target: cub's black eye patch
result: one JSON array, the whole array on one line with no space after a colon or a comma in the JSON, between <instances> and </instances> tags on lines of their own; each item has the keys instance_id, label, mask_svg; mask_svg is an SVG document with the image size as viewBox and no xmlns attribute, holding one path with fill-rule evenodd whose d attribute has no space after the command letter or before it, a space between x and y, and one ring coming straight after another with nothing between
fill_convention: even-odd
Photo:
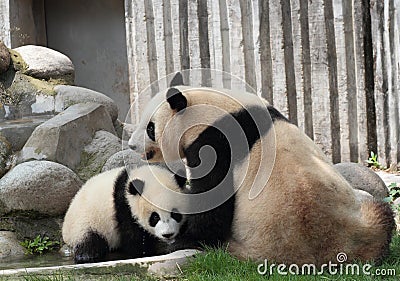
<instances>
[{"instance_id":1,"label":"cub's black eye patch","mask_svg":"<svg viewBox=\"0 0 400 281\"><path fill-rule=\"evenodd\" d=\"M151 140L155 141L155 127L154 122L149 122L147 126L146 131L148 136Z\"/></svg>"},{"instance_id":2,"label":"cub's black eye patch","mask_svg":"<svg viewBox=\"0 0 400 281\"><path fill-rule=\"evenodd\" d=\"M152 227L155 227L159 220L160 220L160 216L157 214L159 213L153 212L150 217L149 221L149 225Z\"/></svg>"},{"instance_id":3,"label":"cub's black eye patch","mask_svg":"<svg viewBox=\"0 0 400 281\"><path fill-rule=\"evenodd\" d=\"M182 218L183 217L181 213L179 213L177 209L173 208L175 209L172 209L171 213L171 217L177 222L179 222L177 223L181 222Z\"/></svg>"}]
</instances>

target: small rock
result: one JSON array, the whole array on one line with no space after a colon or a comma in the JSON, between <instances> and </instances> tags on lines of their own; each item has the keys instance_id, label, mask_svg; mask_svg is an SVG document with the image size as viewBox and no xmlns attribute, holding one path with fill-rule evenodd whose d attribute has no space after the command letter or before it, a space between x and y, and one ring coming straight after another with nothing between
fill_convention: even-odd
<instances>
[{"instance_id":1,"label":"small rock","mask_svg":"<svg viewBox=\"0 0 400 281\"><path fill-rule=\"evenodd\" d=\"M76 171L81 180L86 181L90 178L100 173L102 169L108 158L117 152L120 151L122 146L121 141L118 137L106 131L97 131L92 141L89 145L85 146L81 154L81 162Z\"/></svg>"},{"instance_id":2,"label":"small rock","mask_svg":"<svg viewBox=\"0 0 400 281\"><path fill-rule=\"evenodd\" d=\"M60 112L65 109L72 105L79 103L91 102L101 104L105 106L113 122L117 119L118 115L118 110L117 106L113 100L107 96L101 93L85 88L75 86L57 85L54 89L57 94L55 102L56 111Z\"/></svg>"},{"instance_id":3,"label":"small rock","mask_svg":"<svg viewBox=\"0 0 400 281\"><path fill-rule=\"evenodd\" d=\"M13 211L34 211L48 215L61 215L65 213L71 200L82 185L82 183L75 173L66 167L57 163L46 161L32 161L24 163L18 165L8 172L4 177L0 179L0 204L3 208L0 212L4 214Z\"/></svg>"},{"instance_id":4,"label":"small rock","mask_svg":"<svg viewBox=\"0 0 400 281\"><path fill-rule=\"evenodd\" d=\"M382 200L389 195L387 186L382 180L375 172L364 166L360 164L356 163L340 163L333 165L336 169L350 184L353 188L365 191L372 195L375 199Z\"/></svg>"},{"instance_id":5,"label":"small rock","mask_svg":"<svg viewBox=\"0 0 400 281\"><path fill-rule=\"evenodd\" d=\"M179 268L187 263L189 257L199 253L200 252L196 250L189 249L187 250L182 250L171 253L164 256L169 258L163 260L154 262L149 265L148 272L155 275L160 277L169 276L175 276L180 273Z\"/></svg>"},{"instance_id":6,"label":"small rock","mask_svg":"<svg viewBox=\"0 0 400 281\"><path fill-rule=\"evenodd\" d=\"M32 134L21 151L18 161L18 163L24 162L32 159L41 160L51 160L62 164L73 170L78 166L81 161L81 153L83 148L91 142L96 131L103 130L116 134L110 116L103 105L90 103L84 103L71 106L66 110L37 127Z\"/></svg>"},{"instance_id":7,"label":"small rock","mask_svg":"<svg viewBox=\"0 0 400 281\"><path fill-rule=\"evenodd\" d=\"M0 41L0 74L1 74L7 71L10 65L11 59L9 51L2 41Z\"/></svg>"},{"instance_id":8,"label":"small rock","mask_svg":"<svg viewBox=\"0 0 400 281\"><path fill-rule=\"evenodd\" d=\"M141 166L141 165L145 164L145 162L141 160L141 155L136 152L130 149L126 149L118 152L113 155L107 160L102 169L102 172L110 170L114 168L122 167L124 166L132 168Z\"/></svg>"},{"instance_id":9,"label":"small rock","mask_svg":"<svg viewBox=\"0 0 400 281\"><path fill-rule=\"evenodd\" d=\"M25 252L24 248L20 245L19 241L18 241L14 232L6 231L0 231L0 260L6 258L10 258L15 257L24 256Z\"/></svg>"},{"instance_id":10,"label":"small rock","mask_svg":"<svg viewBox=\"0 0 400 281\"><path fill-rule=\"evenodd\" d=\"M49 80L50 79L54 79L59 80L59 83L73 84L74 78L74 66L69 58L65 55L61 53L51 49L45 47L32 45L27 45L13 49L20 54L22 58L25 62L27 66L26 70L24 71L27 75L41 79Z\"/></svg>"},{"instance_id":11,"label":"small rock","mask_svg":"<svg viewBox=\"0 0 400 281\"><path fill-rule=\"evenodd\" d=\"M7 171L7 163L8 159L11 154L11 144L4 138L0 136L0 179Z\"/></svg>"},{"instance_id":12,"label":"small rock","mask_svg":"<svg viewBox=\"0 0 400 281\"><path fill-rule=\"evenodd\" d=\"M125 123L123 123L123 133L121 138L125 140L129 140L132 134L137 128L138 126L133 124Z\"/></svg>"}]
</instances>

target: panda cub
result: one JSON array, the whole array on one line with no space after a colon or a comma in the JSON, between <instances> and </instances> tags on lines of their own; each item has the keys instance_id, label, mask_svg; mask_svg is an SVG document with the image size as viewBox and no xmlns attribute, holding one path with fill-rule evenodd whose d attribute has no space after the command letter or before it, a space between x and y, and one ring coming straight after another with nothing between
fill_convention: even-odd
<instances>
[{"instance_id":1,"label":"panda cub","mask_svg":"<svg viewBox=\"0 0 400 281\"><path fill-rule=\"evenodd\" d=\"M178 193L182 193L186 182L186 178L174 174L165 168L153 164L128 171L124 168L117 168L100 174L88 180L77 193L71 203L65 217L62 229L62 235L65 243L73 249L75 263L95 262L105 260L107 254L114 250L119 250L130 258L134 258L166 253L169 244L173 243L185 221L184 216L178 211L183 208L184 200L174 200L173 196Z\"/></svg>"}]
</instances>

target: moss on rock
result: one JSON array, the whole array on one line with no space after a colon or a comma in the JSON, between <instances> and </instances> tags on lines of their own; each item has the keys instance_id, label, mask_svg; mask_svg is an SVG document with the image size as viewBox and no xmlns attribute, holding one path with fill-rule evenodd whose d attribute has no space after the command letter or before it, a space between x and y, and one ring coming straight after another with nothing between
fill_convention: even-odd
<instances>
[{"instance_id":1,"label":"moss on rock","mask_svg":"<svg viewBox=\"0 0 400 281\"><path fill-rule=\"evenodd\" d=\"M28 65L26 63L23 59L21 55L16 51L12 49L9 49L10 55L11 55L11 59L13 67L16 71L25 71L28 69Z\"/></svg>"}]
</instances>

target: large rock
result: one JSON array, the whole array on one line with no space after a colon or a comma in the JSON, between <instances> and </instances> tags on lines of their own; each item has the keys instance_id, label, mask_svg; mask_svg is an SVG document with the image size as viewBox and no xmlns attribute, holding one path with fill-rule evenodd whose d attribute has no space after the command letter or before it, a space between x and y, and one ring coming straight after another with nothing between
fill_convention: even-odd
<instances>
[{"instance_id":1,"label":"large rock","mask_svg":"<svg viewBox=\"0 0 400 281\"><path fill-rule=\"evenodd\" d=\"M389 195L387 187L385 183L375 172L364 166L360 164L356 163L352 163L343 163L335 164L334 166L339 173L348 181L353 188L365 191L372 195L375 199L382 200Z\"/></svg>"},{"instance_id":2,"label":"large rock","mask_svg":"<svg viewBox=\"0 0 400 281\"><path fill-rule=\"evenodd\" d=\"M114 168L122 167L124 166L134 168L145 164L145 162L141 160L141 155L136 152L130 149L126 149L121 151L120 151L111 156L104 165L102 169L102 172L110 170Z\"/></svg>"},{"instance_id":3,"label":"large rock","mask_svg":"<svg viewBox=\"0 0 400 281\"><path fill-rule=\"evenodd\" d=\"M93 176L99 174L101 171L108 158L110 158L112 155L121 150L122 146L121 141L118 137L106 131L97 131L91 143L85 146L81 154L81 162L79 166L76 170L78 175L84 182Z\"/></svg>"},{"instance_id":4,"label":"large rock","mask_svg":"<svg viewBox=\"0 0 400 281\"><path fill-rule=\"evenodd\" d=\"M0 74L1 74L7 71L10 65L11 59L10 54L7 47L6 47L2 41L0 41Z\"/></svg>"},{"instance_id":5,"label":"large rock","mask_svg":"<svg viewBox=\"0 0 400 281\"><path fill-rule=\"evenodd\" d=\"M69 206L70 201L82 185L82 183L76 174L71 170L60 164L48 161L32 161L24 163L18 165L8 172L4 177L0 179L0 213L5 214L14 211L33 211L48 215L63 215Z\"/></svg>"},{"instance_id":6,"label":"large rock","mask_svg":"<svg viewBox=\"0 0 400 281\"><path fill-rule=\"evenodd\" d=\"M20 256L20 257L24 256L25 251L23 247L20 244L14 232L8 231L0 231L0 259L16 257Z\"/></svg>"},{"instance_id":7,"label":"large rock","mask_svg":"<svg viewBox=\"0 0 400 281\"><path fill-rule=\"evenodd\" d=\"M107 111L103 105L91 103L85 103L83 104L77 104L70 107L66 110L37 127L34 131L21 151L18 161L19 163L33 159L41 160L44 159L54 161L62 164L74 170L78 166L81 161L81 153L84 146L90 143L96 131L103 130L115 134L113 124Z\"/></svg>"},{"instance_id":8,"label":"large rock","mask_svg":"<svg viewBox=\"0 0 400 281\"><path fill-rule=\"evenodd\" d=\"M3 137L8 140L11 145L13 151L20 151L23 147L31 135L35 128L46 121L50 119L50 116L35 116L37 117L31 116L33 117L28 117L15 120L9 120L3 121L0 125L0 138Z\"/></svg>"},{"instance_id":9,"label":"large rock","mask_svg":"<svg viewBox=\"0 0 400 281\"><path fill-rule=\"evenodd\" d=\"M101 104L105 106L111 117L113 122L117 119L118 115L118 109L115 103L112 99L105 95L101 93L85 88L74 86L59 85L54 88L57 94L55 102L55 109L58 113L72 105L79 103L90 102Z\"/></svg>"},{"instance_id":10,"label":"large rock","mask_svg":"<svg viewBox=\"0 0 400 281\"><path fill-rule=\"evenodd\" d=\"M8 72L8 75L3 77L5 86L6 84L5 91L0 96L0 103L4 104L6 111L5 117L8 119L15 119L23 117L21 116L26 116L42 114L54 114L55 94L57 93L53 90L54 86L48 82L37 79L21 73L22 72Z\"/></svg>"},{"instance_id":11,"label":"large rock","mask_svg":"<svg viewBox=\"0 0 400 281\"><path fill-rule=\"evenodd\" d=\"M60 83L73 84L74 78L74 67L72 61L65 55L61 53L51 49L45 47L32 45L27 45L13 49L20 54L27 66L24 71L27 75L41 79L49 80L50 79L57 79Z\"/></svg>"},{"instance_id":12,"label":"large rock","mask_svg":"<svg viewBox=\"0 0 400 281\"><path fill-rule=\"evenodd\" d=\"M6 173L7 169L7 162L9 157L11 153L11 144L4 138L0 136L0 178Z\"/></svg>"}]
</instances>

